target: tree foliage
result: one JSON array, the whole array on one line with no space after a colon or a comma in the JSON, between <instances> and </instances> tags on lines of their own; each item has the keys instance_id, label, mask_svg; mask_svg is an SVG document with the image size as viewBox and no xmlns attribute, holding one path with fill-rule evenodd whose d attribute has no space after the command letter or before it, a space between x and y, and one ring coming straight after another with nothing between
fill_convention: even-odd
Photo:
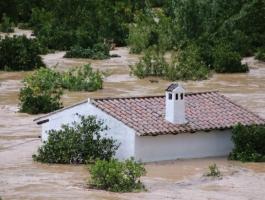
<instances>
[{"instance_id":1,"label":"tree foliage","mask_svg":"<svg viewBox=\"0 0 265 200\"><path fill-rule=\"evenodd\" d=\"M60 73L48 68L42 68L33 72L34 73L29 75L23 80L24 86L20 91L19 97L20 103L20 111L32 114L47 113L58 109L62 107L60 100L63 93L63 89L66 89L74 91L94 91L102 88L103 84L103 79L102 74L98 71L94 72L89 64L84 66L76 68L70 71Z\"/></svg>"},{"instance_id":2,"label":"tree foliage","mask_svg":"<svg viewBox=\"0 0 265 200\"><path fill-rule=\"evenodd\" d=\"M234 148L229 157L230 159L234 160L238 160L246 162L264 162L265 160L265 126L263 125L255 125L249 126L247 127L240 124L239 124L233 128L232 135L232 139L234 143Z\"/></svg>"},{"instance_id":3,"label":"tree foliage","mask_svg":"<svg viewBox=\"0 0 265 200\"><path fill-rule=\"evenodd\" d=\"M69 51L67 51L64 57L67 58L83 58L100 59L106 59L110 57L109 53L110 47L108 44L100 43L93 45L93 47L91 48L85 48L78 46L71 47Z\"/></svg>"},{"instance_id":4,"label":"tree foliage","mask_svg":"<svg viewBox=\"0 0 265 200\"><path fill-rule=\"evenodd\" d=\"M94 91L100 89L102 89L103 85L103 79L102 75L103 74L98 71L94 72L89 64L81 67L76 68L67 72L62 73L61 78L61 83L63 88L66 89L74 91Z\"/></svg>"},{"instance_id":5,"label":"tree foliage","mask_svg":"<svg viewBox=\"0 0 265 200\"><path fill-rule=\"evenodd\" d=\"M2 32L9 33L14 32L13 26L14 26L12 22L11 22L9 17L7 17L5 13L4 13L2 17L2 20L0 20L0 32Z\"/></svg>"},{"instance_id":6,"label":"tree foliage","mask_svg":"<svg viewBox=\"0 0 265 200\"><path fill-rule=\"evenodd\" d=\"M6 37L1 40L0 41L0 70L15 70L13 71L22 70L29 70L38 69L36 68L44 67L45 65L42 61L41 57L38 55L41 53L41 49L42 49L40 45L36 40L32 39L27 39L26 36L16 36L12 37Z\"/></svg>"},{"instance_id":7,"label":"tree foliage","mask_svg":"<svg viewBox=\"0 0 265 200\"><path fill-rule=\"evenodd\" d=\"M90 184L95 187L101 189L107 190L115 192L129 192L144 189L143 185L139 179L141 176L145 175L146 171L144 167L141 163L137 163L132 159L125 160L123 163L115 159L111 159L110 161L102 160L97 160L96 163L89 168L89 171L91 175L91 179Z\"/></svg>"},{"instance_id":8,"label":"tree foliage","mask_svg":"<svg viewBox=\"0 0 265 200\"><path fill-rule=\"evenodd\" d=\"M19 97L20 103L20 111L32 114L47 113L58 109L62 107L60 100L62 94L62 90L60 82L60 74L52 70L46 68L42 68L29 75L23 80L24 86L20 91Z\"/></svg>"},{"instance_id":9,"label":"tree foliage","mask_svg":"<svg viewBox=\"0 0 265 200\"><path fill-rule=\"evenodd\" d=\"M49 136L47 141L38 149L38 153L32 156L36 162L37 161L46 163L77 164L94 162L97 159L110 160L117 150L119 145L112 138L108 138L102 135L103 132L109 128L104 125L103 121L99 120L94 116L80 116L79 114L80 122L75 121L70 125L62 125L61 130L50 130L48 133Z\"/></svg>"},{"instance_id":10,"label":"tree foliage","mask_svg":"<svg viewBox=\"0 0 265 200\"><path fill-rule=\"evenodd\" d=\"M162 5L162 9L152 8L146 9L135 16L135 23L130 26L128 43L131 47L131 51L137 53L144 52L151 47L156 46L162 53L166 50L177 51L185 49L187 45L195 43L199 50L198 54L200 55L203 61L209 69L213 69L217 72L244 72L248 71L247 66L240 64L241 56L250 55L260 47L265 46L265 24L263 23L265 18L265 2L262 0L253 0L249 1L243 0L237 0L232 2L227 0L222 1L208 0L173 0L171 1L165 1Z\"/></svg>"},{"instance_id":11,"label":"tree foliage","mask_svg":"<svg viewBox=\"0 0 265 200\"><path fill-rule=\"evenodd\" d=\"M262 61L265 61L265 47L263 48L258 49L257 53L255 54L255 58Z\"/></svg>"},{"instance_id":12,"label":"tree foliage","mask_svg":"<svg viewBox=\"0 0 265 200\"><path fill-rule=\"evenodd\" d=\"M209 74L209 70L206 65L203 61L201 56L200 56L198 47L194 44L190 44L190 45L171 54L171 62L165 60L164 54L155 48L151 48L146 51L145 54L135 66L131 66L131 73L135 75L140 78L144 78L148 76L159 76L172 81L177 80L199 80L206 79Z\"/></svg>"}]
</instances>

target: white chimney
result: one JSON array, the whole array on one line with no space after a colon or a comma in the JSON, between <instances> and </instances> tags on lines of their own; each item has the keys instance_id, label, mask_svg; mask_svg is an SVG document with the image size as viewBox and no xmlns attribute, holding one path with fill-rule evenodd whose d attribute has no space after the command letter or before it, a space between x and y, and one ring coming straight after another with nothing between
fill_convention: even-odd
<instances>
[{"instance_id":1,"label":"white chimney","mask_svg":"<svg viewBox=\"0 0 265 200\"><path fill-rule=\"evenodd\" d=\"M186 123L185 114L185 91L183 87L180 84L176 83L172 83L166 90L166 105L165 116L166 120L172 123L177 124L182 124Z\"/></svg>"}]
</instances>

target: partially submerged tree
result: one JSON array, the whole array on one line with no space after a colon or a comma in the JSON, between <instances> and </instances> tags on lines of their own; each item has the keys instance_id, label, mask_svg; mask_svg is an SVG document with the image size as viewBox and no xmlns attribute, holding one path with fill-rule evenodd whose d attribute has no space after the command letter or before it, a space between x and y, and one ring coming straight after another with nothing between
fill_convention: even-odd
<instances>
[{"instance_id":1,"label":"partially submerged tree","mask_svg":"<svg viewBox=\"0 0 265 200\"><path fill-rule=\"evenodd\" d=\"M123 162L115 159L111 159L110 161L102 160L97 160L95 164L89 167L89 171L91 175L91 181L88 183L93 187L94 187L115 192L125 192L140 191L145 189L144 186L140 180L140 177L146 174L146 171L143 164L137 162L133 159L128 159Z\"/></svg>"},{"instance_id":2,"label":"partially submerged tree","mask_svg":"<svg viewBox=\"0 0 265 200\"><path fill-rule=\"evenodd\" d=\"M29 75L23 80L24 86L20 91L19 97L20 103L20 111L32 114L47 113L58 109L62 107L62 104L60 100L62 93L62 89L61 85L60 74L50 69L42 68Z\"/></svg>"},{"instance_id":3,"label":"partially submerged tree","mask_svg":"<svg viewBox=\"0 0 265 200\"><path fill-rule=\"evenodd\" d=\"M60 163L65 164L70 163L74 164L89 163L93 162L98 159L105 160L110 160L115 153L119 146L116 141L111 138L107 138L102 133L108 129L108 127L104 125L103 121L99 120L94 116L79 116L80 120L71 124L66 124L62 126L60 130L50 130L48 133L48 140L38 149L38 153L32 156L36 162L37 161L47 163Z\"/></svg>"},{"instance_id":4,"label":"partially submerged tree","mask_svg":"<svg viewBox=\"0 0 265 200\"><path fill-rule=\"evenodd\" d=\"M36 69L38 68L46 66L45 65L42 61L41 57L39 55L41 52L41 47L39 43L34 39L29 39L25 36L16 36L12 37L6 37L1 40L0 41L0 70L18 71L25 70L23 71Z\"/></svg>"}]
</instances>

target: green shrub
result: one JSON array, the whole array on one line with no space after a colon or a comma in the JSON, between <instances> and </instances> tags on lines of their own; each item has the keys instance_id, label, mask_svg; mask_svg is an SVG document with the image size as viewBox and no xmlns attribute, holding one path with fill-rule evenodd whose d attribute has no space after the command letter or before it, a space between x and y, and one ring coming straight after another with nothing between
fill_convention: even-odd
<instances>
[{"instance_id":1,"label":"green shrub","mask_svg":"<svg viewBox=\"0 0 265 200\"><path fill-rule=\"evenodd\" d=\"M83 58L100 59L106 59L110 57L109 52L110 48L109 45L107 45L103 43L98 43L93 46L93 48L84 48L80 46L77 46L71 47L69 51L68 50L64 56L66 58Z\"/></svg>"},{"instance_id":2,"label":"green shrub","mask_svg":"<svg viewBox=\"0 0 265 200\"><path fill-rule=\"evenodd\" d=\"M117 150L119 145L116 144L116 141L111 138L107 138L102 136L102 132L108 129L101 120L97 120L95 116L80 116L80 122L74 122L70 125L62 125L61 130L51 130L48 132L49 136L47 141L40 147L39 147L37 155L33 155L33 160L46 163L60 163L65 164L70 163L77 164L91 162L95 161L97 159L110 160Z\"/></svg>"},{"instance_id":3,"label":"green shrub","mask_svg":"<svg viewBox=\"0 0 265 200\"><path fill-rule=\"evenodd\" d=\"M9 33L14 32L13 26L15 25L11 22L9 17L7 17L5 13L4 13L2 17L2 20L0 22L1 22L0 27L0 32L2 32Z\"/></svg>"},{"instance_id":4,"label":"green shrub","mask_svg":"<svg viewBox=\"0 0 265 200\"><path fill-rule=\"evenodd\" d=\"M91 175L91 179L90 184L95 187L101 189L107 190L115 192L129 192L144 189L144 185L140 182L139 178L146 173L144 166L141 164L136 162L132 159L125 160L123 163L115 159L111 159L110 161L102 160L97 160L96 163L89 168L89 171Z\"/></svg>"},{"instance_id":5,"label":"green shrub","mask_svg":"<svg viewBox=\"0 0 265 200\"><path fill-rule=\"evenodd\" d=\"M209 166L209 172L205 175L208 176L217 177L221 176L221 173L216 164L215 163Z\"/></svg>"},{"instance_id":6,"label":"green shrub","mask_svg":"<svg viewBox=\"0 0 265 200\"><path fill-rule=\"evenodd\" d=\"M245 64L241 64L241 58L240 54L235 51L233 51L229 45L225 43L220 43L215 46L213 52L213 58L214 60L213 65L216 72L221 73L231 73L242 72L246 72L249 70L247 65Z\"/></svg>"},{"instance_id":7,"label":"green shrub","mask_svg":"<svg viewBox=\"0 0 265 200\"><path fill-rule=\"evenodd\" d=\"M263 48L258 49L257 53L255 54L255 58L262 61L265 61L265 47Z\"/></svg>"},{"instance_id":8,"label":"green shrub","mask_svg":"<svg viewBox=\"0 0 265 200\"><path fill-rule=\"evenodd\" d=\"M149 76L157 76L161 77L165 79L173 80L200 80L208 78L209 71L202 59L199 53L198 47L194 45L190 45L185 48L176 52L173 61L170 63L166 62L164 58L164 54L158 50L150 49L146 52L144 56L135 66L131 66L131 73L140 78L143 78Z\"/></svg>"},{"instance_id":9,"label":"green shrub","mask_svg":"<svg viewBox=\"0 0 265 200\"><path fill-rule=\"evenodd\" d=\"M94 72L93 71L90 65L89 64L78 68L62 74L62 84L63 88L70 90L77 91L94 91L98 89L102 89L103 83L103 79L102 75L103 74L98 71Z\"/></svg>"},{"instance_id":10,"label":"green shrub","mask_svg":"<svg viewBox=\"0 0 265 200\"><path fill-rule=\"evenodd\" d=\"M232 139L234 143L234 148L229 157L230 159L235 160L245 161L264 162L265 160L265 126L263 125L255 125L249 126L247 127L240 124L238 124L233 128L232 135Z\"/></svg>"},{"instance_id":11,"label":"green shrub","mask_svg":"<svg viewBox=\"0 0 265 200\"><path fill-rule=\"evenodd\" d=\"M165 60L164 58L164 54L160 52L155 49L150 49L146 51L143 58L141 58L139 62L134 66L130 66L132 74L140 78L144 78L148 76L158 76L163 77L165 74L165 69L167 68L168 64Z\"/></svg>"},{"instance_id":12,"label":"green shrub","mask_svg":"<svg viewBox=\"0 0 265 200\"><path fill-rule=\"evenodd\" d=\"M62 103L60 102L60 98L62 94L61 84L60 83L60 74L50 69L42 68L29 75L23 80L24 86L20 91L19 97L20 103L20 111L32 114L47 113L58 109L62 107Z\"/></svg>"},{"instance_id":13,"label":"green shrub","mask_svg":"<svg viewBox=\"0 0 265 200\"><path fill-rule=\"evenodd\" d=\"M135 23L134 23L129 26L129 30L128 43L130 47L130 52L133 53L140 53L144 50L148 48L150 46L150 42L154 43L154 38L152 41L152 35L154 36L156 33L153 31L154 29L155 22L152 16L146 14L140 13L135 16Z\"/></svg>"},{"instance_id":14,"label":"green shrub","mask_svg":"<svg viewBox=\"0 0 265 200\"><path fill-rule=\"evenodd\" d=\"M30 29L31 28L29 23L25 23L21 22L22 23L18 23L17 26L19 29Z\"/></svg>"},{"instance_id":15,"label":"green shrub","mask_svg":"<svg viewBox=\"0 0 265 200\"><path fill-rule=\"evenodd\" d=\"M175 57L171 63L167 68L165 74L165 78L169 79L170 80L200 80L207 79L209 75L209 70L204 62L201 57L199 52L200 50L196 45L192 44L190 45L189 45L185 48L176 52L176 53Z\"/></svg>"},{"instance_id":16,"label":"green shrub","mask_svg":"<svg viewBox=\"0 0 265 200\"><path fill-rule=\"evenodd\" d=\"M5 37L4 39L0 40L0 70L31 70L39 68L45 66L45 65L42 61L41 57L39 55L41 52L41 47L39 43L35 40L26 38L26 36L16 36L12 37Z\"/></svg>"}]
</instances>

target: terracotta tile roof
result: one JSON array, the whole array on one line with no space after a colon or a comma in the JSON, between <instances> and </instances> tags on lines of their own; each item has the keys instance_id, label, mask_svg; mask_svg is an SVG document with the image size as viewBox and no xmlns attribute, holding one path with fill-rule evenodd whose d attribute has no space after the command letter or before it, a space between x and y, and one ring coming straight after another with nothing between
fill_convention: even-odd
<instances>
[{"instance_id":1,"label":"terracotta tile roof","mask_svg":"<svg viewBox=\"0 0 265 200\"><path fill-rule=\"evenodd\" d=\"M200 93L189 93L185 94L186 98L186 118L188 123L181 125L173 124L165 120L165 97L163 96L139 97L117 98L91 99L91 103L115 118L121 121L128 126L136 130L137 134L142 136L147 135L178 134L178 133L202 131L208 131L216 129L228 129L238 123L242 123L244 125L261 124L265 124L265 120L251 112L238 105L237 105L227 98L217 92L202 92Z\"/></svg>"}]
</instances>

